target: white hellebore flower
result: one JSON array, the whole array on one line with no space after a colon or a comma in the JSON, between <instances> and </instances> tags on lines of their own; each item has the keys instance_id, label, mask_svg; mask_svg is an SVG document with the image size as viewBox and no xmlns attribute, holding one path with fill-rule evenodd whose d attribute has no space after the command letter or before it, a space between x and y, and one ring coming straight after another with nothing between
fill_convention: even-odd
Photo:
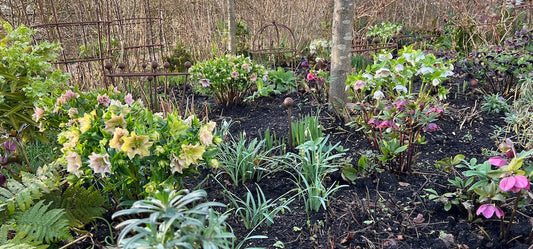
<instances>
[{"instance_id":1,"label":"white hellebore flower","mask_svg":"<svg viewBox=\"0 0 533 249\"><path fill-rule=\"evenodd\" d=\"M385 68L382 68L378 70L377 69L375 77L378 78L382 77L386 77L390 75L391 73L389 69Z\"/></svg>"},{"instance_id":2,"label":"white hellebore flower","mask_svg":"<svg viewBox=\"0 0 533 249\"><path fill-rule=\"evenodd\" d=\"M407 91L408 91L406 87L402 85L398 85L393 88L393 89L399 92L402 92L407 93Z\"/></svg>"},{"instance_id":3,"label":"white hellebore flower","mask_svg":"<svg viewBox=\"0 0 533 249\"><path fill-rule=\"evenodd\" d=\"M396 72L400 72L404 70L404 68L403 64L399 64L395 66L395 70Z\"/></svg>"},{"instance_id":4,"label":"white hellebore flower","mask_svg":"<svg viewBox=\"0 0 533 249\"><path fill-rule=\"evenodd\" d=\"M441 76L446 77L448 77L453 75L455 74L451 71L445 71L443 75Z\"/></svg>"},{"instance_id":5,"label":"white hellebore flower","mask_svg":"<svg viewBox=\"0 0 533 249\"><path fill-rule=\"evenodd\" d=\"M417 75L421 75L419 74L425 75L431 73L435 72L434 71L434 69L430 67L424 67L420 68L417 72Z\"/></svg>"},{"instance_id":6,"label":"white hellebore flower","mask_svg":"<svg viewBox=\"0 0 533 249\"><path fill-rule=\"evenodd\" d=\"M370 74L366 73L362 75L364 77L368 79L368 80L372 80L373 78L374 77Z\"/></svg>"},{"instance_id":7,"label":"white hellebore flower","mask_svg":"<svg viewBox=\"0 0 533 249\"><path fill-rule=\"evenodd\" d=\"M438 86L440 83L441 82L437 79L433 79L432 84L434 86Z\"/></svg>"},{"instance_id":8,"label":"white hellebore flower","mask_svg":"<svg viewBox=\"0 0 533 249\"><path fill-rule=\"evenodd\" d=\"M381 99L385 97L384 93L381 91L379 90L375 92L373 96L373 98L377 100Z\"/></svg>"},{"instance_id":9,"label":"white hellebore flower","mask_svg":"<svg viewBox=\"0 0 533 249\"><path fill-rule=\"evenodd\" d=\"M381 61L386 61L392 59L392 54L390 53L386 54L379 54L378 56L378 60Z\"/></svg>"}]
</instances>

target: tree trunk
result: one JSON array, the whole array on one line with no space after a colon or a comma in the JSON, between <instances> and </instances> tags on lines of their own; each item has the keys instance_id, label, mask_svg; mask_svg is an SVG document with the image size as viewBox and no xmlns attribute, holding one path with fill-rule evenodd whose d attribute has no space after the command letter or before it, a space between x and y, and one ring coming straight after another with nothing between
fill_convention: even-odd
<instances>
[{"instance_id":1,"label":"tree trunk","mask_svg":"<svg viewBox=\"0 0 533 249\"><path fill-rule=\"evenodd\" d=\"M332 32L331 70L330 77L329 100L330 106L339 114L341 114L348 99L345 87L346 79L351 70L351 54L353 35L354 0L335 0L334 5L334 10Z\"/></svg>"},{"instance_id":2,"label":"tree trunk","mask_svg":"<svg viewBox=\"0 0 533 249\"><path fill-rule=\"evenodd\" d=\"M228 23L228 49L230 54L235 54L236 52L236 44L235 40L236 30L235 6L235 0L227 0Z\"/></svg>"}]
</instances>

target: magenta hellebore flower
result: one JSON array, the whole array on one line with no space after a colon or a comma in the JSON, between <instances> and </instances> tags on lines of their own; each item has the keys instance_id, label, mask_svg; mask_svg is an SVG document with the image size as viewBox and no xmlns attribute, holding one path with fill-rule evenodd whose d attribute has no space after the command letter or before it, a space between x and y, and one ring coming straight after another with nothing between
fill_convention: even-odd
<instances>
[{"instance_id":1,"label":"magenta hellebore flower","mask_svg":"<svg viewBox=\"0 0 533 249\"><path fill-rule=\"evenodd\" d=\"M4 142L4 148L8 151L15 151L16 149L16 142L13 140L9 140Z\"/></svg>"},{"instance_id":2,"label":"magenta hellebore flower","mask_svg":"<svg viewBox=\"0 0 533 249\"><path fill-rule=\"evenodd\" d=\"M376 127L381 123L376 119L372 119L368 121L367 124L372 124Z\"/></svg>"},{"instance_id":3,"label":"magenta hellebore flower","mask_svg":"<svg viewBox=\"0 0 533 249\"><path fill-rule=\"evenodd\" d=\"M442 113L444 113L444 109L440 107L434 107L427 111L426 116L428 116L432 113L444 114Z\"/></svg>"},{"instance_id":4,"label":"magenta hellebore flower","mask_svg":"<svg viewBox=\"0 0 533 249\"><path fill-rule=\"evenodd\" d=\"M507 160L499 156L495 157L493 157L489 158L488 162L492 165L496 166L500 168L506 165L507 165Z\"/></svg>"},{"instance_id":5,"label":"magenta hellebore flower","mask_svg":"<svg viewBox=\"0 0 533 249\"><path fill-rule=\"evenodd\" d=\"M503 178L500 182L499 186L501 190L505 192L510 190L511 191L515 193L518 193L521 189L528 190L530 189L530 184L528 180L525 176L521 175L517 175L515 176L511 176Z\"/></svg>"},{"instance_id":6,"label":"magenta hellebore flower","mask_svg":"<svg viewBox=\"0 0 533 249\"><path fill-rule=\"evenodd\" d=\"M440 128L437 124L433 123L429 123L427 127L426 131L434 131L438 129L439 128Z\"/></svg>"},{"instance_id":7,"label":"magenta hellebore flower","mask_svg":"<svg viewBox=\"0 0 533 249\"><path fill-rule=\"evenodd\" d=\"M394 104L398 110L402 111L405 110L405 105L411 102L406 100L402 100L400 101L399 101L395 103Z\"/></svg>"},{"instance_id":8,"label":"magenta hellebore flower","mask_svg":"<svg viewBox=\"0 0 533 249\"><path fill-rule=\"evenodd\" d=\"M303 61L301 65L303 68L307 68L309 65L310 64L306 61Z\"/></svg>"},{"instance_id":9,"label":"magenta hellebore flower","mask_svg":"<svg viewBox=\"0 0 533 249\"><path fill-rule=\"evenodd\" d=\"M477 215L484 214L482 215L486 218L491 218L495 213L497 217L500 218L503 216L504 216L504 212L498 207L493 204L483 204L477 209L476 214Z\"/></svg>"},{"instance_id":10,"label":"magenta hellebore flower","mask_svg":"<svg viewBox=\"0 0 533 249\"><path fill-rule=\"evenodd\" d=\"M307 76L307 80L311 80L316 79L316 75L313 73L308 73Z\"/></svg>"}]
</instances>

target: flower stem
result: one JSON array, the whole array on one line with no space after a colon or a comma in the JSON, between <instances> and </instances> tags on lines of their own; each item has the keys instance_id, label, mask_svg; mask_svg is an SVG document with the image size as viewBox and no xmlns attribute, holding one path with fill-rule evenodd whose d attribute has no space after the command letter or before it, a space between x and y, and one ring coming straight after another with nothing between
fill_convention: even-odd
<instances>
[{"instance_id":1,"label":"flower stem","mask_svg":"<svg viewBox=\"0 0 533 249\"><path fill-rule=\"evenodd\" d=\"M522 195L522 191L520 191L517 196L515 201L511 216L509 220L509 222L506 229L503 233L502 239L506 239L510 231L510 229L514 219L518 205L519 202Z\"/></svg>"}]
</instances>

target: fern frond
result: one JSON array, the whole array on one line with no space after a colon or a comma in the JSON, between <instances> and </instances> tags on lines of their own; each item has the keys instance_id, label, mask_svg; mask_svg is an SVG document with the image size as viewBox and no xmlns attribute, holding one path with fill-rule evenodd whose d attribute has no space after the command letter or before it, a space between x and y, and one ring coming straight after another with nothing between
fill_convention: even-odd
<instances>
[{"instance_id":1,"label":"fern frond","mask_svg":"<svg viewBox=\"0 0 533 249\"><path fill-rule=\"evenodd\" d=\"M79 184L75 184L67 187L62 194L54 193L46 194L43 198L52 203L50 207L53 208L60 208L65 210L65 217L69 222L71 226L83 227L85 224L89 223L95 219L95 217L101 217L106 210L103 206L105 205L105 197L97 190L95 190L93 186L86 188Z\"/></svg>"},{"instance_id":2,"label":"fern frond","mask_svg":"<svg viewBox=\"0 0 533 249\"><path fill-rule=\"evenodd\" d=\"M36 175L28 172L21 172L21 182L14 179L10 179L6 182L5 187L0 187L0 213L7 209L8 214L13 214L18 209L25 211L34 204L34 200L40 199L43 193L48 193L59 186L59 178L52 166L47 168L39 169Z\"/></svg>"},{"instance_id":3,"label":"fern frond","mask_svg":"<svg viewBox=\"0 0 533 249\"><path fill-rule=\"evenodd\" d=\"M48 210L49 205L43 205L44 201L39 201L39 202L22 214L15 217L17 226L15 228L16 232L26 234L37 241L45 241L46 243L64 240L72 240L72 236L69 232L68 225L68 221L63 217L65 213L63 209L54 209Z\"/></svg>"},{"instance_id":4,"label":"fern frond","mask_svg":"<svg viewBox=\"0 0 533 249\"><path fill-rule=\"evenodd\" d=\"M3 224L0 228L0 249L44 249L48 248L48 245L42 245L41 241L36 241L29 237L24 233L17 233L14 238L8 240L7 234L9 230L14 230L15 224Z\"/></svg>"}]
</instances>

